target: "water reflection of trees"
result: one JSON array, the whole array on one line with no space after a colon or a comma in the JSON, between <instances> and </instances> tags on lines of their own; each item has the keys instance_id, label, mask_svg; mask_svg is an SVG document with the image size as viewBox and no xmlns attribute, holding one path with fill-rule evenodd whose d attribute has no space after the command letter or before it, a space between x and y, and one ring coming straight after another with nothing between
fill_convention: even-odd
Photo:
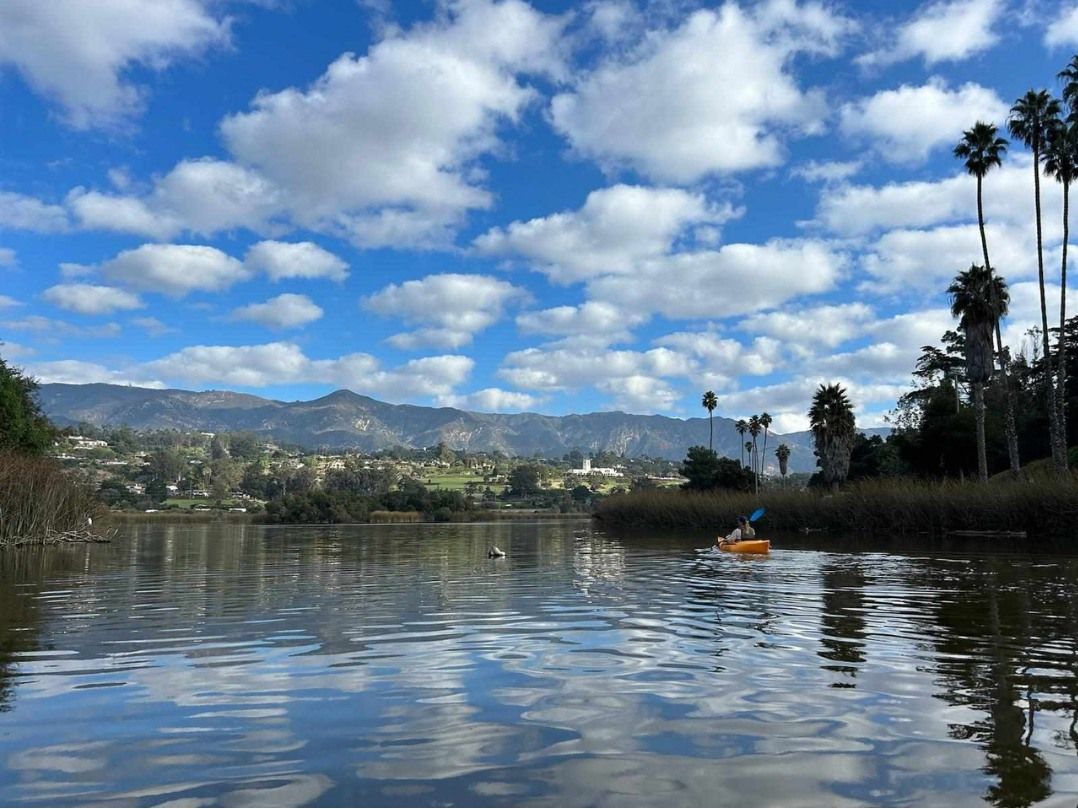
<instances>
[{"instance_id":1,"label":"water reflection of trees","mask_svg":"<svg viewBox=\"0 0 1078 809\"><path fill-rule=\"evenodd\" d=\"M39 634L41 617L39 596L46 581L82 570L89 549L84 546L79 547L7 549L0 551L0 711L10 710L13 704L18 655L40 650Z\"/></svg>"},{"instance_id":2,"label":"water reflection of trees","mask_svg":"<svg viewBox=\"0 0 1078 809\"><path fill-rule=\"evenodd\" d=\"M852 678L856 677L859 667L865 660L864 652L866 629L864 613L866 576L860 565L845 558L840 562L825 563L821 568L823 606L820 657L833 662L822 666L825 670L834 671ZM853 682L833 682L832 687L855 687Z\"/></svg>"},{"instance_id":3,"label":"water reflection of trees","mask_svg":"<svg viewBox=\"0 0 1078 809\"><path fill-rule=\"evenodd\" d=\"M937 670L943 690L936 696L953 705L973 708L982 715L973 722L951 724L950 731L955 738L973 741L984 750L986 761L983 771L993 779L983 798L998 806L1023 806L1043 800L1051 794L1051 768L1033 740L1038 714L1046 711L1074 717L1078 707L1074 696L1078 672L1074 655L1075 563L1039 565L1002 558L987 560L970 570L921 568L918 577L921 590L940 593L938 601L926 603L925 625L938 653ZM1069 661L1063 658L1060 648L1060 625L1071 627ZM1078 741L1073 732L1076 719L1071 718L1071 745Z\"/></svg>"}]
</instances>

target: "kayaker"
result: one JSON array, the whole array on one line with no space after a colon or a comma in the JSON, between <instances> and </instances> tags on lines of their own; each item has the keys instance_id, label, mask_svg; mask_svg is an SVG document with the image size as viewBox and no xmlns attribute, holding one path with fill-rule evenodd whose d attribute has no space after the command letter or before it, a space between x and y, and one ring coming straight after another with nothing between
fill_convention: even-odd
<instances>
[{"instance_id":1,"label":"kayaker","mask_svg":"<svg viewBox=\"0 0 1078 809\"><path fill-rule=\"evenodd\" d=\"M717 544L721 547L726 544L732 544L744 539L750 539L755 537L755 532L746 516L742 515L737 518L738 526L734 530Z\"/></svg>"}]
</instances>

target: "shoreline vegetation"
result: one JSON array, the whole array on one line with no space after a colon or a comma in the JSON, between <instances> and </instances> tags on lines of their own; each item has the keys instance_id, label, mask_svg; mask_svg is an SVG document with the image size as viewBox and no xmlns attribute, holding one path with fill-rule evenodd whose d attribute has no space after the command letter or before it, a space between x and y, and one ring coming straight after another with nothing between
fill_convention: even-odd
<instances>
[{"instance_id":1,"label":"shoreline vegetation","mask_svg":"<svg viewBox=\"0 0 1078 809\"><path fill-rule=\"evenodd\" d=\"M104 542L110 540L111 530L94 530L93 519L101 516L102 508L91 487L70 474L51 459L5 453L0 455L0 547L17 547L27 545L45 545L76 542Z\"/></svg>"},{"instance_id":2,"label":"shoreline vegetation","mask_svg":"<svg viewBox=\"0 0 1078 809\"><path fill-rule=\"evenodd\" d=\"M768 532L826 532L841 535L887 536L913 539L918 536L940 537L968 532L1002 535L1024 532L1028 541L1044 538L1078 540L1078 480L1069 477L1022 481L994 480L987 484L976 482L925 482L910 480L874 480L848 484L838 495L809 490L767 490L758 494L725 490L698 492L678 490L645 491L609 496L596 506L595 515L602 525L617 528L691 529L725 533L736 523L737 514L746 514L763 505L768 511L756 527L758 535L766 536Z\"/></svg>"}]
</instances>

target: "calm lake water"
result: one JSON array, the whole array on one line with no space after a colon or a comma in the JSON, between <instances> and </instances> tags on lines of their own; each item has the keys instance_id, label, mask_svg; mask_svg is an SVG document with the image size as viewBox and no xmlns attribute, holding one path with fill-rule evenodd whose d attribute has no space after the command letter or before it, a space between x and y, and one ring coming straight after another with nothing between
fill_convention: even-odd
<instances>
[{"instance_id":1,"label":"calm lake water","mask_svg":"<svg viewBox=\"0 0 1078 809\"><path fill-rule=\"evenodd\" d=\"M759 558L698 554L708 537L617 539L582 523L280 528L211 525L133 527L107 545L0 554L0 805L690 805L1076 805L1078 801L1078 557L1012 555L903 555L829 550L826 538ZM508 551L505 560L486 559L490 543Z\"/></svg>"}]
</instances>

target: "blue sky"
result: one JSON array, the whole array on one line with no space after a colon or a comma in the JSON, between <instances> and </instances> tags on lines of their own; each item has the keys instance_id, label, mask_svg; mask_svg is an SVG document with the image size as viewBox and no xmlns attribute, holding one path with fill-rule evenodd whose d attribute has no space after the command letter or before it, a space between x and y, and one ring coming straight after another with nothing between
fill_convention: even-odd
<instances>
[{"instance_id":1,"label":"blue sky","mask_svg":"<svg viewBox=\"0 0 1078 809\"><path fill-rule=\"evenodd\" d=\"M918 349L952 326L944 291L952 276L980 258L973 182L950 154L955 141L979 118L1003 126L1012 101L1031 87L1058 90L1056 74L1078 49L1078 3L988 0L918 3L730 2L726 4L598 2L226 2L222 0L6 0L0 9L0 354L45 382L95 382L246 391L281 399L309 398L343 387L389 401L493 411L586 412L606 409L698 417L702 390L719 393L718 414L737 418L768 410L780 432L804 428L811 391L822 381L845 382L864 425L878 425L908 384ZM1030 154L1013 143L1004 166L985 179L986 220L993 264L1011 283L1012 311L1004 335L1017 352L1039 317ZM1043 199L1050 310L1057 307L1062 194L1046 180Z\"/></svg>"}]
</instances>

